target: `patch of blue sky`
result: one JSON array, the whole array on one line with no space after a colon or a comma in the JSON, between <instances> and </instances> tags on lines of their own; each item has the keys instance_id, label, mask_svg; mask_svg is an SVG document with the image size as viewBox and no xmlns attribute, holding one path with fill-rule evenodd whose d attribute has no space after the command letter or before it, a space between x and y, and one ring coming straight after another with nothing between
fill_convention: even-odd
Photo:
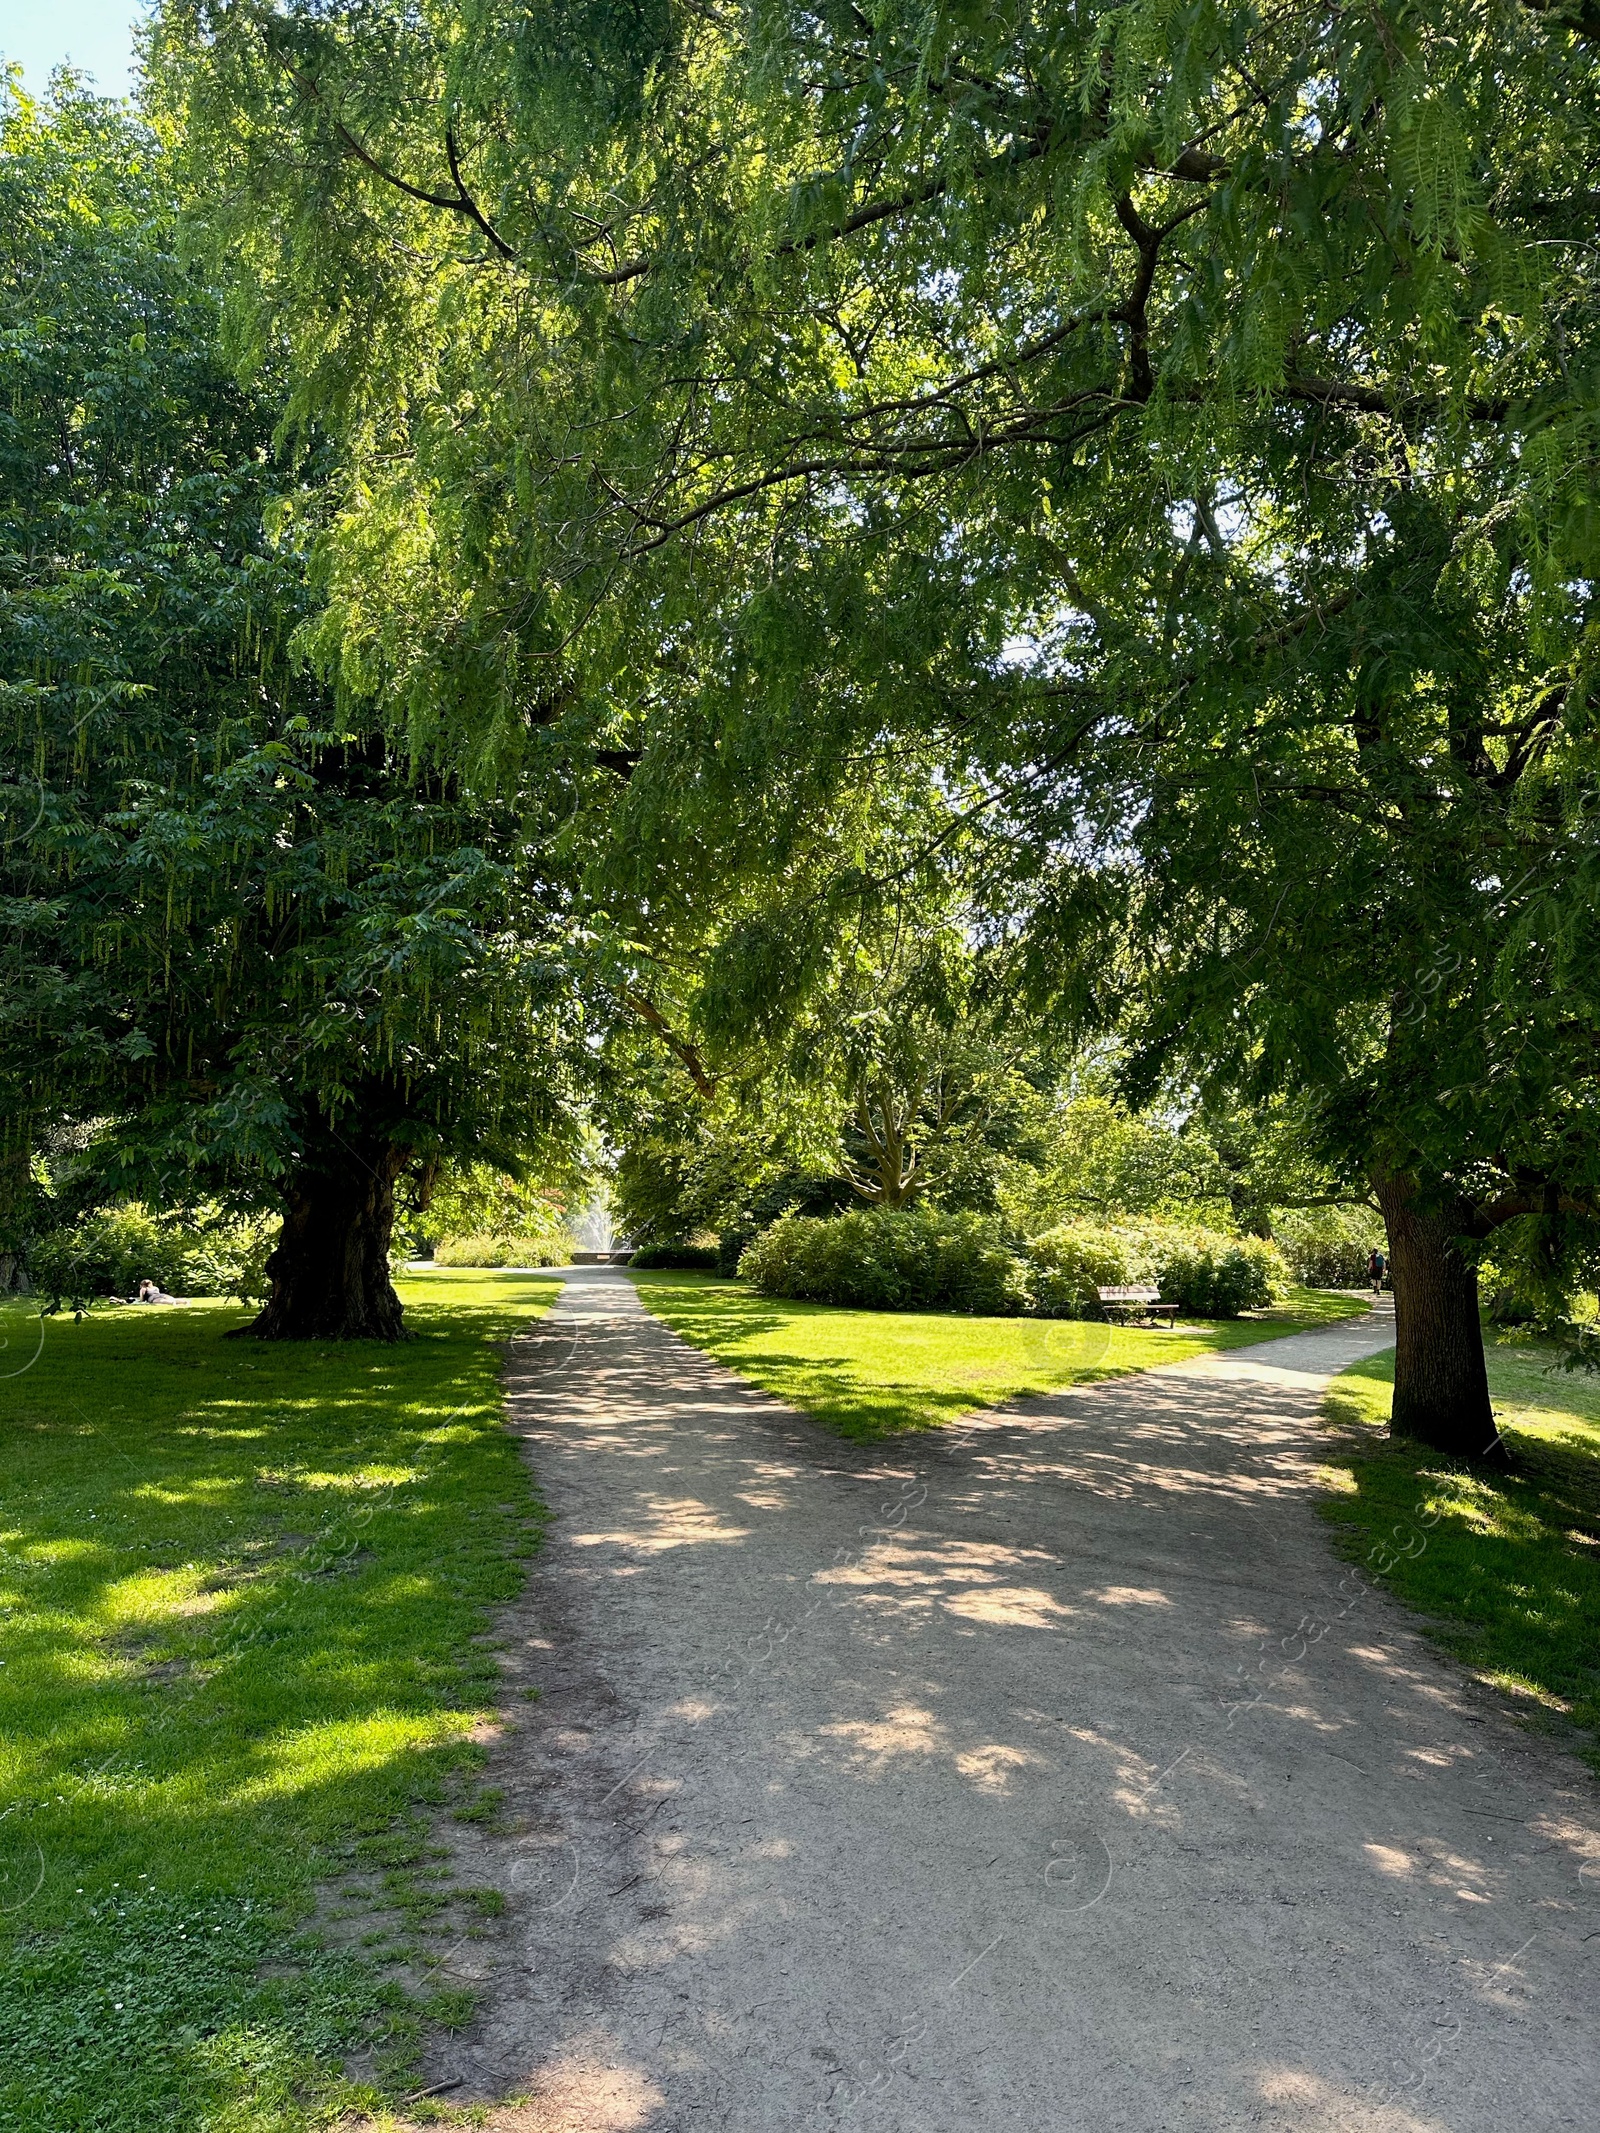
<instances>
[{"instance_id":1,"label":"patch of blue sky","mask_svg":"<svg viewBox=\"0 0 1600 2133\"><path fill-rule=\"evenodd\" d=\"M43 94L56 67L67 64L90 78L100 94L117 97L130 94L135 84L135 33L148 11L131 0L48 0L0 0L0 61L21 67L24 88L35 97Z\"/></svg>"}]
</instances>

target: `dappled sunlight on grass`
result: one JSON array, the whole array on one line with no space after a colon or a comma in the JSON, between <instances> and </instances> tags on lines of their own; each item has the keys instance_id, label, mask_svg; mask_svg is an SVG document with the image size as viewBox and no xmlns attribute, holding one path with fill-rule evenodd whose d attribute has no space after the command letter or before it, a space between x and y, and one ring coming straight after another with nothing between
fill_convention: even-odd
<instances>
[{"instance_id":1,"label":"dappled sunlight on grass","mask_svg":"<svg viewBox=\"0 0 1600 2133\"><path fill-rule=\"evenodd\" d=\"M1524 1337L1489 1342L1488 1368L1497 1421L1515 1463L1509 1476L1475 1471L1385 1435L1393 1382L1393 1356L1372 1358L1334 1380L1325 1411L1341 1432L1329 1465L1325 1515L1341 1529L1345 1551L1429 1620L1434 1639L1532 1713L1549 1713L1571 1722L1594 1761L1600 1758L1600 1382L1555 1371L1556 1352Z\"/></svg>"},{"instance_id":2,"label":"dappled sunlight on grass","mask_svg":"<svg viewBox=\"0 0 1600 2133\"><path fill-rule=\"evenodd\" d=\"M37 1362L0 1384L6 1474L0 1512L0 2034L0 2117L8 2123L111 2129L259 2123L257 2077L276 2058L312 2093L316 2058L397 2020L378 1973L353 1957L298 1957L294 1978L262 1982L257 1963L291 1940L316 1876L358 1839L386 1829L481 1758L472 1740L496 1679L492 1652L474 1641L493 1605L516 1592L538 1528L527 1472L501 1422L499 1343L554 1297L548 1280L457 1269L402 1284L414 1339L399 1346L227 1343L219 1337L245 1315L224 1303L49 1320ZM249 1960L235 1975L185 1955L188 2011L149 1965L200 1916L249 1920ZM84 1982L104 1973L130 2006L168 2004L168 2027L123 2028L64 2078L56 2019L86 2038L108 2012ZM185 2022L199 2035L250 2034L260 2048L231 2055L220 2089L215 2053L172 2051ZM17 1308L0 1314L5 1356L28 1353L34 1320ZM269 2120L282 2133L309 2122L291 2097Z\"/></svg>"},{"instance_id":3,"label":"dappled sunlight on grass","mask_svg":"<svg viewBox=\"0 0 1600 2133\"><path fill-rule=\"evenodd\" d=\"M855 1310L764 1297L744 1285L706 1274L653 1270L632 1275L642 1300L679 1334L785 1402L815 1415L844 1436L865 1439L942 1426L981 1408L1331 1323L1362 1312L1363 1300L1326 1292L1297 1291L1288 1304L1240 1320L1144 1329L1074 1321Z\"/></svg>"}]
</instances>

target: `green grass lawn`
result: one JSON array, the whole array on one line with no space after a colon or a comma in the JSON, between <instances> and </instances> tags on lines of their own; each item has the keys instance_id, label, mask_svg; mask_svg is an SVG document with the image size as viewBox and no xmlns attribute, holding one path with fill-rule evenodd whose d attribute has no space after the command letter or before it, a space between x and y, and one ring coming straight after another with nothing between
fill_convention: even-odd
<instances>
[{"instance_id":1,"label":"green grass lawn","mask_svg":"<svg viewBox=\"0 0 1600 2133\"><path fill-rule=\"evenodd\" d=\"M1285 1305L1239 1320L1154 1329L1120 1328L1072 1321L859 1310L764 1298L746 1286L708 1274L655 1270L633 1274L641 1299L679 1334L785 1402L810 1413L844 1436L866 1441L946 1424L980 1408L1205 1352L1228 1349L1337 1321L1364 1310L1362 1301L1335 1293L1296 1290Z\"/></svg>"},{"instance_id":2,"label":"green grass lawn","mask_svg":"<svg viewBox=\"0 0 1600 2133\"><path fill-rule=\"evenodd\" d=\"M1392 1394L1392 1354L1366 1361L1334 1381L1326 1406L1338 1434L1325 1513L1339 1528L1343 1550L1426 1618L1435 1640L1513 1698L1532 1718L1542 1714L1600 1765L1600 1379L1551 1372L1554 1351L1524 1336L1489 1340L1489 1381L1501 1432L1513 1453L1514 1472L1490 1478L1384 1436Z\"/></svg>"},{"instance_id":3,"label":"green grass lawn","mask_svg":"<svg viewBox=\"0 0 1600 2133\"><path fill-rule=\"evenodd\" d=\"M57 1318L42 1322L16 1307L0 1314L0 1432L0 2126L32 2133L290 2133L359 2098L337 2072L341 2053L369 2042L401 2067L429 2009L385 1979L384 1949L360 1953L303 1937L316 1879L343 1869L388 1884L389 1915L422 1919L448 1900L427 1844L427 1805L467 1794L481 1752L468 1739L493 1694L493 1652L473 1638L520 1585L539 1510L515 1443L501 1425L499 1342L547 1304L555 1285L530 1277L462 1270L403 1283L414 1340L400 1347L223 1343L245 1314L221 1303Z\"/></svg>"}]
</instances>

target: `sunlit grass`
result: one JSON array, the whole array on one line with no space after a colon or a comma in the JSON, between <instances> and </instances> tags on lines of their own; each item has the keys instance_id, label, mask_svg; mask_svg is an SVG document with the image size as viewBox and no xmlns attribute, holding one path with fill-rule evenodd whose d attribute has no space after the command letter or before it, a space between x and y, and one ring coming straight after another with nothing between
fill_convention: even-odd
<instances>
[{"instance_id":1,"label":"sunlit grass","mask_svg":"<svg viewBox=\"0 0 1600 2133\"><path fill-rule=\"evenodd\" d=\"M225 1343L219 1336L244 1315L222 1304L64 1316L41 1323L20 1307L0 1314L0 1433L0 2124L32 2133L136 2133L226 2125L232 2133L292 2133L343 2099L336 2057L362 2037L403 2038L416 2022L372 1960L296 1942L316 1877L459 1781L495 1678L491 1652L471 1639L520 1583L538 1509L499 1405L499 1344L554 1294L540 1278L462 1269L403 1284L414 1340L401 1346Z\"/></svg>"},{"instance_id":2,"label":"sunlit grass","mask_svg":"<svg viewBox=\"0 0 1600 2133\"><path fill-rule=\"evenodd\" d=\"M1393 1357L1373 1358L1333 1381L1326 1412L1342 1431L1324 1513L1340 1527L1344 1549L1426 1618L1434 1639L1533 1713L1570 1723L1594 1760L1600 1761L1600 1380L1554 1371L1555 1351L1524 1337L1489 1342L1489 1380L1499 1428L1513 1455L1513 1472L1503 1476L1463 1467L1384 1435L1392 1399Z\"/></svg>"},{"instance_id":3,"label":"sunlit grass","mask_svg":"<svg viewBox=\"0 0 1600 2133\"><path fill-rule=\"evenodd\" d=\"M744 1285L706 1274L652 1269L632 1275L642 1300L679 1334L785 1402L814 1415L844 1436L868 1439L947 1424L982 1407L1339 1321L1364 1310L1362 1301L1336 1293L1296 1290L1285 1305L1235 1321L1140 1329L1070 1321L857 1310L765 1298Z\"/></svg>"}]
</instances>

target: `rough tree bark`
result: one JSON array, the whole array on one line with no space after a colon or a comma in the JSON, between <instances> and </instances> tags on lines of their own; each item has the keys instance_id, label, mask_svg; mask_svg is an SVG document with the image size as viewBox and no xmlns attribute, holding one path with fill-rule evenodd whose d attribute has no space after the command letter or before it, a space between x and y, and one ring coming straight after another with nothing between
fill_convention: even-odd
<instances>
[{"instance_id":1,"label":"rough tree bark","mask_svg":"<svg viewBox=\"0 0 1600 2133\"><path fill-rule=\"evenodd\" d=\"M1504 1458L1490 1403L1482 1337L1476 1269L1457 1252L1455 1239L1471 1232L1473 1211L1466 1205L1435 1204L1424 1198L1414 1177L1390 1173L1372 1179L1388 1231L1396 1320L1395 1383L1390 1433L1421 1442L1450 1456L1476 1461Z\"/></svg>"},{"instance_id":2,"label":"rough tree bark","mask_svg":"<svg viewBox=\"0 0 1600 2133\"><path fill-rule=\"evenodd\" d=\"M24 1120L6 1143L0 1143L0 1294L29 1287L24 1250L29 1194L31 1136L26 1131L31 1122Z\"/></svg>"},{"instance_id":3,"label":"rough tree bark","mask_svg":"<svg viewBox=\"0 0 1600 2133\"><path fill-rule=\"evenodd\" d=\"M283 1224L276 1247L265 1264L270 1294L260 1314L236 1336L290 1340L406 1339L401 1304L390 1279L388 1258L395 1213L394 1190L409 1151L390 1142L339 1144L302 1164L288 1186Z\"/></svg>"}]
</instances>

